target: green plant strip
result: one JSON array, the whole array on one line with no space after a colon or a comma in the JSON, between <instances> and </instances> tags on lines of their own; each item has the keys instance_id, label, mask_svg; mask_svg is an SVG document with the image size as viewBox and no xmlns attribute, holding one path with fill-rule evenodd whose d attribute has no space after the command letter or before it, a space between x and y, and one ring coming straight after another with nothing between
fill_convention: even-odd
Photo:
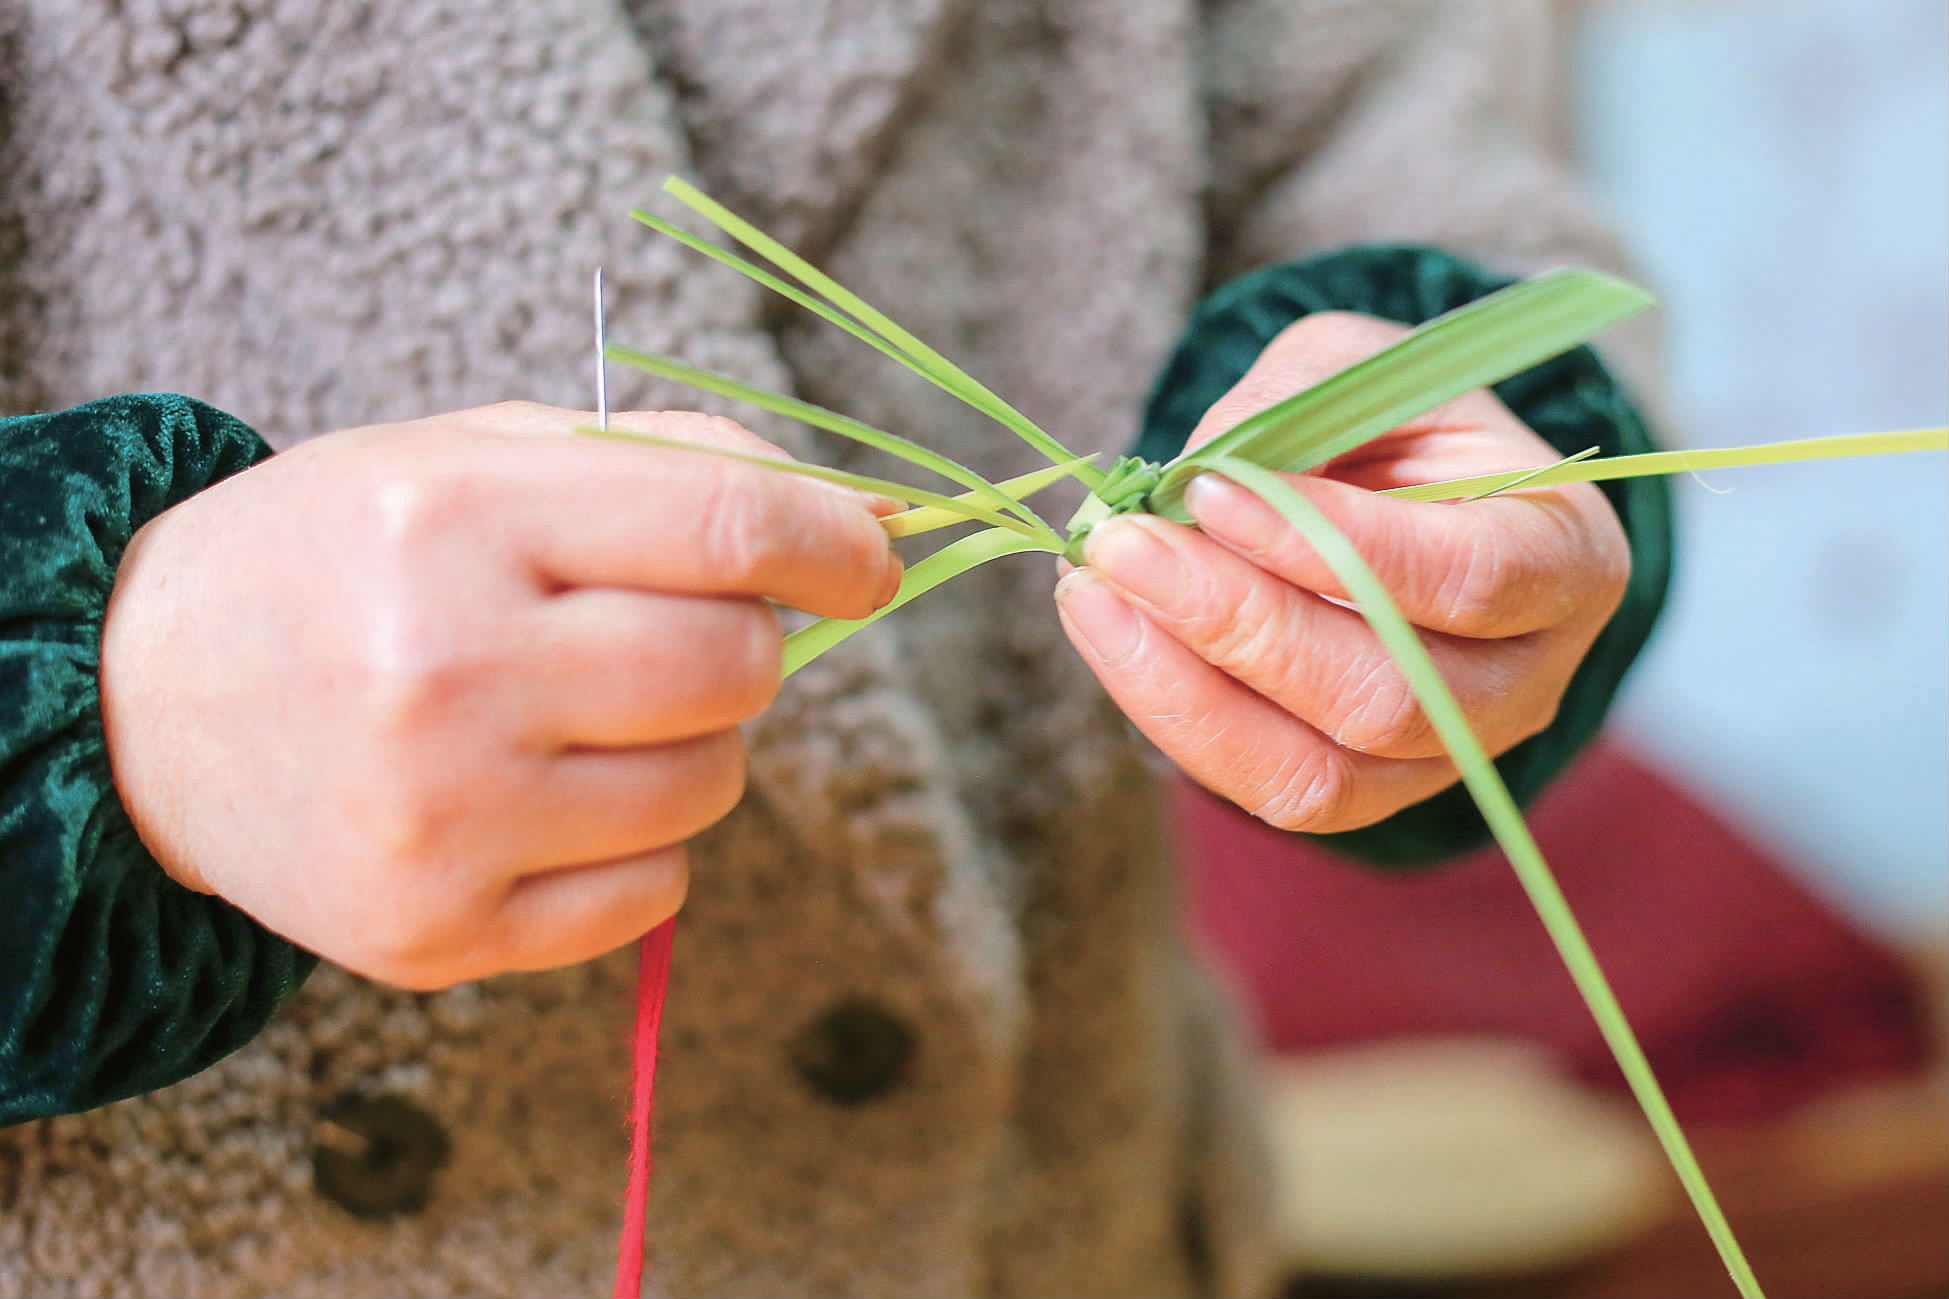
<instances>
[{"instance_id":1,"label":"green plant strip","mask_svg":"<svg viewBox=\"0 0 1949 1299\"><path fill-rule=\"evenodd\" d=\"M1622 281L1588 270L1560 270L1508 287L1449 312L1417 328L1382 351L1245 420L1205 444L1171 461L1150 498L1151 511L1179 522L1191 521L1182 504L1183 487L1216 457L1235 456L1269 467L1297 473L1343 454L1458 395L1501 380L1567 350L1605 328L1653 304L1651 295Z\"/></svg>"},{"instance_id":2,"label":"green plant strip","mask_svg":"<svg viewBox=\"0 0 1949 1299\"><path fill-rule=\"evenodd\" d=\"M902 354L908 365L1007 428L1054 463L1074 461L1075 455L1020 412L925 343L789 249L680 178L671 176L664 184L664 190L756 254L775 265L886 340ZM1078 475L1092 487L1100 480L1101 471L1091 468Z\"/></svg>"},{"instance_id":3,"label":"green plant strip","mask_svg":"<svg viewBox=\"0 0 1949 1299\"><path fill-rule=\"evenodd\" d=\"M1514 471L1391 489L1381 493L1418 501L1438 501L1487 495L1521 486L1530 487L1811 460L1949 449L1949 428L1927 428L1880 433L1837 435L1742 447L1670 451L1564 462L1539 469Z\"/></svg>"},{"instance_id":4,"label":"green plant strip","mask_svg":"<svg viewBox=\"0 0 1949 1299\"><path fill-rule=\"evenodd\" d=\"M1018 514L1031 529L1055 535L1045 522L1017 500L1003 493L977 472L937 452L822 407L764 389L669 358L610 343L605 355L624 365L758 407L817 427L897 456L967 487L993 508ZM1064 460L1073 462L1077 457L1067 455Z\"/></svg>"},{"instance_id":5,"label":"green plant strip","mask_svg":"<svg viewBox=\"0 0 1949 1299\"><path fill-rule=\"evenodd\" d=\"M946 521L934 526L947 526L953 523L979 521L1028 536L1039 535L1016 518L1004 516L975 503L975 492L954 498L892 481L804 462L616 428L604 430L593 426L577 426L574 431L578 435L640 444L681 452L699 454L741 462L775 471L818 479L917 506ZM883 523L920 513L917 509L886 517Z\"/></svg>"},{"instance_id":6,"label":"green plant strip","mask_svg":"<svg viewBox=\"0 0 1949 1299\"><path fill-rule=\"evenodd\" d=\"M1021 433L1009 417L1013 409L991 408L980 399L980 393L988 391L959 370L951 374L928 365L905 352L852 317L751 262L692 235L647 212L633 209L630 215L639 222L732 269L842 329L1012 431ZM1028 428L1038 428L1015 412L1013 418ZM1089 474L1079 472L1078 476L1089 482Z\"/></svg>"},{"instance_id":7,"label":"green plant strip","mask_svg":"<svg viewBox=\"0 0 1949 1299\"><path fill-rule=\"evenodd\" d=\"M1761 1290L1704 1177L1613 992L1518 809L1412 627L1345 536L1274 472L1235 457L1216 457L1206 466L1258 495L1301 532L1328 565L1398 665L1460 771L1464 783L1510 862L1591 1012L1742 1296L1763 1299Z\"/></svg>"},{"instance_id":8,"label":"green plant strip","mask_svg":"<svg viewBox=\"0 0 1949 1299\"><path fill-rule=\"evenodd\" d=\"M884 518L882 522L889 536L896 538L923 534L964 521L966 515L937 507L923 506ZM1064 478L1075 476L1076 467L1094 460L1094 455L1051 466L996 483L996 488L1016 500L1021 500ZM968 505L977 497L973 492L951 498L959 505Z\"/></svg>"},{"instance_id":9,"label":"green plant strip","mask_svg":"<svg viewBox=\"0 0 1949 1299\"><path fill-rule=\"evenodd\" d=\"M941 584L981 564L1010 554L1052 549L1046 542L997 529L991 529L957 540L907 570L895 598L888 605L863 620L821 619L784 637L783 677L788 677L827 650Z\"/></svg>"}]
</instances>

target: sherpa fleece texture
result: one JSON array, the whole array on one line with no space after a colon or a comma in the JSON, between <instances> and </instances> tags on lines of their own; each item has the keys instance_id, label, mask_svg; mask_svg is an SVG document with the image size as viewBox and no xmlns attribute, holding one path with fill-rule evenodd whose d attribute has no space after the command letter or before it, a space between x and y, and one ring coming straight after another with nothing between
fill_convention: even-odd
<instances>
[{"instance_id":1,"label":"sherpa fleece texture","mask_svg":"<svg viewBox=\"0 0 1949 1299\"><path fill-rule=\"evenodd\" d=\"M1540 142L1549 93L1543 4L1391 0L876 0L531 0L0 0L0 411L54 409L116 391L192 391L286 445L329 428L518 396L586 404L586 271L608 264L615 336L840 406L1005 474L1028 466L980 420L830 333L770 312L749 289L622 219L669 172L689 173L801 247L1081 448L1120 450L1172 341L1205 286L1237 271L1359 241L1432 242L1517 274L1566 260L1621 269L1616 252ZM1220 1001L1182 943L1145 763L1045 610L1050 574L1028 563L986 570L804 671L754 730L751 796L698 847L665 1024L649 1284L664 1294L1233 1295L1271 1287L1262 1171L1237 1039ZM494 980L428 996L378 989L324 966L259 1038L212 1069L165 1091L0 1133L0 1294L597 1294L613 1257L630 961L626 954L565 972ZM380 1220L352 1216L328 1177L356 1098L436 1120L445 1161L425 1197ZM831 1064L864 1041L901 1066L864 1090ZM1605 355L1644 389L1644 333L1624 330ZM618 404L690 405L682 393L619 384ZM757 428L805 455L847 458L762 419Z\"/></svg>"}]
</instances>

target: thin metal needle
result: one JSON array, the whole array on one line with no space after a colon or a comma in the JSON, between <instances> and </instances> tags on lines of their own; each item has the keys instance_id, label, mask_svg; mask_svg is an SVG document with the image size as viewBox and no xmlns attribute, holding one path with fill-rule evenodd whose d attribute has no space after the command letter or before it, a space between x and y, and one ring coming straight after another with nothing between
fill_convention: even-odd
<instances>
[{"instance_id":1,"label":"thin metal needle","mask_svg":"<svg viewBox=\"0 0 1949 1299\"><path fill-rule=\"evenodd\" d=\"M606 327L602 268L598 267L594 274L593 292L596 394L598 427L607 432L609 425L609 416L606 377Z\"/></svg>"}]
</instances>

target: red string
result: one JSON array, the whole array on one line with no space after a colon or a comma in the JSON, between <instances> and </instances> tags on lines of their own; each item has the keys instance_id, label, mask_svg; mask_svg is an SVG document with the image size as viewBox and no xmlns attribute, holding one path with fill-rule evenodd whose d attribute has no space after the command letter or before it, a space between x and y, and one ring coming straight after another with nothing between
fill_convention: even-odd
<instances>
[{"instance_id":1,"label":"red string","mask_svg":"<svg viewBox=\"0 0 1949 1299\"><path fill-rule=\"evenodd\" d=\"M667 986L674 925L673 918L652 929L641 939L636 1016L633 1039L633 1072L629 1172L614 1292L615 1299L639 1299L644 1265L644 1246L649 1178L651 1169L650 1143L657 1042Z\"/></svg>"}]
</instances>

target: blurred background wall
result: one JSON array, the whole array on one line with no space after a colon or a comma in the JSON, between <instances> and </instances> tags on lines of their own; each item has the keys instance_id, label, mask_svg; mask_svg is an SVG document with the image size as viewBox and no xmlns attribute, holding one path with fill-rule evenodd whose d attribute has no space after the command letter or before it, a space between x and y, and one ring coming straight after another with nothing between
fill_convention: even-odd
<instances>
[{"instance_id":1,"label":"blurred background wall","mask_svg":"<svg viewBox=\"0 0 1949 1299\"><path fill-rule=\"evenodd\" d=\"M1569 60L1567 143L1664 301L1673 442L1726 445L1949 422L1949 4L1941 0L1617 0L1563 4ZM1750 834L1803 868L1806 882L1880 934L1905 943L1949 941L1949 468L1939 455L1716 472L1702 481L1674 478L1681 525L1680 568L1664 624L1619 704L1622 729Z\"/></svg>"}]
</instances>

